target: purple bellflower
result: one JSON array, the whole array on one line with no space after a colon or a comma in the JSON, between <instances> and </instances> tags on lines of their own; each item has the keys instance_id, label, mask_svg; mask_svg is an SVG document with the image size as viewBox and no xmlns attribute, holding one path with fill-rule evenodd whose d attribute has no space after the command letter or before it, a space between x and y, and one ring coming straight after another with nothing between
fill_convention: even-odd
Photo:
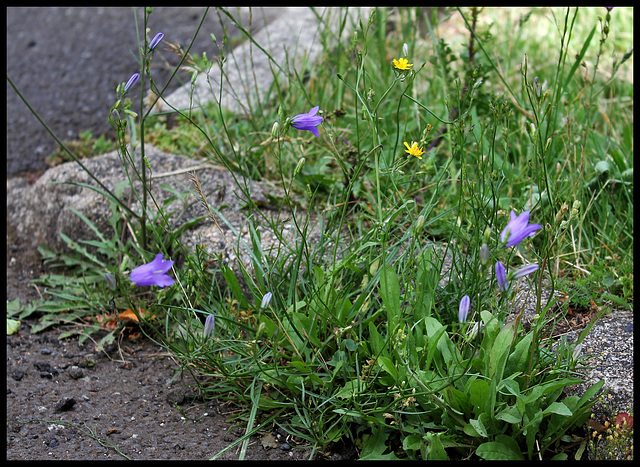
<instances>
[{"instance_id":1,"label":"purple bellflower","mask_svg":"<svg viewBox=\"0 0 640 467\"><path fill-rule=\"evenodd\" d=\"M140 78L140 74L138 73L134 73L125 85L124 89L124 93L128 92L130 88L134 86L139 80Z\"/></svg>"},{"instance_id":2,"label":"purple bellflower","mask_svg":"<svg viewBox=\"0 0 640 467\"><path fill-rule=\"evenodd\" d=\"M213 331L215 321L215 317L212 314L207 316L204 326L203 336L206 338L210 337Z\"/></svg>"},{"instance_id":3,"label":"purple bellflower","mask_svg":"<svg viewBox=\"0 0 640 467\"><path fill-rule=\"evenodd\" d=\"M171 286L175 281L166 274L173 265L175 261L167 260L163 260L163 254L158 254L152 262L139 266L132 271L130 275L130 280L139 286L147 286L156 285L160 287Z\"/></svg>"},{"instance_id":4,"label":"purple bellflower","mask_svg":"<svg viewBox=\"0 0 640 467\"><path fill-rule=\"evenodd\" d=\"M163 33L157 33L149 44L148 47L150 52L151 51L155 49L163 39L164 35Z\"/></svg>"},{"instance_id":5,"label":"purple bellflower","mask_svg":"<svg viewBox=\"0 0 640 467\"><path fill-rule=\"evenodd\" d=\"M470 306L470 297L466 294L461 300L459 306L459 321L461 322L465 322L467 318Z\"/></svg>"},{"instance_id":6,"label":"purple bellflower","mask_svg":"<svg viewBox=\"0 0 640 467\"><path fill-rule=\"evenodd\" d=\"M510 220L505 228L501 233L501 239L506 247L511 247L516 245L526 238L534 236L536 231L543 227L539 224L529 224L529 218L530 214L529 211L524 211L519 215L517 217L515 213L512 209L510 216Z\"/></svg>"},{"instance_id":7,"label":"purple bellflower","mask_svg":"<svg viewBox=\"0 0 640 467\"><path fill-rule=\"evenodd\" d=\"M309 131L319 138L319 132L317 126L323 121L323 117L316 115L319 109L319 105L311 109L308 113L300 114L296 115L292 120L292 126L299 130L304 130Z\"/></svg>"},{"instance_id":8,"label":"purple bellflower","mask_svg":"<svg viewBox=\"0 0 640 467\"><path fill-rule=\"evenodd\" d=\"M496 277L498 284L499 288L505 292L508 288L507 276L506 273L505 268L502 262L498 261L495 265L495 269Z\"/></svg>"},{"instance_id":9,"label":"purple bellflower","mask_svg":"<svg viewBox=\"0 0 640 467\"><path fill-rule=\"evenodd\" d=\"M538 270L539 267L537 263L533 263L535 264L530 264L523 267L519 269L513 273L513 278L516 279L526 276Z\"/></svg>"}]
</instances>

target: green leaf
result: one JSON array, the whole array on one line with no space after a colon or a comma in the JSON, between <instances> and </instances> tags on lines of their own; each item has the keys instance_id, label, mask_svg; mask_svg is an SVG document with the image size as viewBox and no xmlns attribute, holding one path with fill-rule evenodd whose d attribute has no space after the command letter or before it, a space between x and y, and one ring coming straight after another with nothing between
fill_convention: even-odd
<instances>
[{"instance_id":1,"label":"green leaf","mask_svg":"<svg viewBox=\"0 0 640 467\"><path fill-rule=\"evenodd\" d=\"M522 422L522 416L516 406L512 406L505 409L496 415L496 419L505 421L505 422L513 424Z\"/></svg>"},{"instance_id":2,"label":"green leaf","mask_svg":"<svg viewBox=\"0 0 640 467\"><path fill-rule=\"evenodd\" d=\"M398 375L395 366L390 358L385 356L380 356L378 359L378 364L389 374L396 380L398 379Z\"/></svg>"},{"instance_id":3,"label":"green leaf","mask_svg":"<svg viewBox=\"0 0 640 467\"><path fill-rule=\"evenodd\" d=\"M470 397L470 403L472 404L474 412L478 414L482 413L486 411L486 404L489 394L489 384L486 380L476 379L471 384L468 390Z\"/></svg>"},{"instance_id":4,"label":"green leaf","mask_svg":"<svg viewBox=\"0 0 640 467\"><path fill-rule=\"evenodd\" d=\"M443 433L426 432L427 444L427 460L450 460L445 450L440 437Z\"/></svg>"},{"instance_id":5,"label":"green leaf","mask_svg":"<svg viewBox=\"0 0 640 467\"><path fill-rule=\"evenodd\" d=\"M508 377L518 372L523 373L527 372L527 367L530 349L534 333L530 332L523 337L515 346L512 352L509 356L505 368L504 375Z\"/></svg>"},{"instance_id":6,"label":"green leaf","mask_svg":"<svg viewBox=\"0 0 640 467\"><path fill-rule=\"evenodd\" d=\"M573 65L566 78L563 85L563 88L566 89L568 84L576 71L582 62L587 50L594 35L595 34L597 25L595 25L584 43L582 48L578 56L576 56L576 60Z\"/></svg>"},{"instance_id":7,"label":"green leaf","mask_svg":"<svg viewBox=\"0 0 640 467\"><path fill-rule=\"evenodd\" d=\"M423 445L422 436L416 435L407 435L403 440L403 450L419 450Z\"/></svg>"},{"instance_id":8,"label":"green leaf","mask_svg":"<svg viewBox=\"0 0 640 467\"><path fill-rule=\"evenodd\" d=\"M489 436L488 435L487 430L480 417L477 419L470 419L469 422L470 424L480 436L485 438Z\"/></svg>"},{"instance_id":9,"label":"green leaf","mask_svg":"<svg viewBox=\"0 0 640 467\"><path fill-rule=\"evenodd\" d=\"M228 265L223 265L222 273L227 283L233 294L234 298L238 301L241 308L249 308L250 306L247 300L242 292L240 285L232 269Z\"/></svg>"},{"instance_id":10,"label":"green leaf","mask_svg":"<svg viewBox=\"0 0 640 467\"><path fill-rule=\"evenodd\" d=\"M543 411L543 415L547 415L553 413L564 416L572 416L573 414L569 408L565 404L561 402L553 402Z\"/></svg>"},{"instance_id":11,"label":"green leaf","mask_svg":"<svg viewBox=\"0 0 640 467\"><path fill-rule=\"evenodd\" d=\"M7 335L11 335L17 332L19 328L21 323L20 321L7 318Z\"/></svg>"},{"instance_id":12,"label":"green leaf","mask_svg":"<svg viewBox=\"0 0 640 467\"><path fill-rule=\"evenodd\" d=\"M489 368L490 374L494 380L501 381L503 374L505 365L508 357L511 344L515 334L513 322L509 322L503 327L496 338L489 354Z\"/></svg>"},{"instance_id":13,"label":"green leaf","mask_svg":"<svg viewBox=\"0 0 640 467\"><path fill-rule=\"evenodd\" d=\"M387 433L385 433L385 428L381 426L375 426L371 435L365 438L365 443L362 450L361 455L359 460L400 460L393 452L386 454L382 454L387 448L386 444L387 438Z\"/></svg>"},{"instance_id":14,"label":"green leaf","mask_svg":"<svg viewBox=\"0 0 640 467\"><path fill-rule=\"evenodd\" d=\"M355 380L348 381L345 385L339 392L335 394L335 397L343 399L349 399L355 397L355 395L365 391L366 387L366 383L364 381L357 379L353 379Z\"/></svg>"},{"instance_id":15,"label":"green leaf","mask_svg":"<svg viewBox=\"0 0 640 467\"><path fill-rule=\"evenodd\" d=\"M519 384L512 379L505 379L500 383L498 387L498 391L506 395L512 395L517 397L520 396L520 391ZM503 391L504 388L504 393Z\"/></svg>"},{"instance_id":16,"label":"green leaf","mask_svg":"<svg viewBox=\"0 0 640 467\"><path fill-rule=\"evenodd\" d=\"M496 441L492 441L481 444L476 450L476 455L486 460L525 460L516 442L512 439L504 435L496 435Z\"/></svg>"}]
</instances>

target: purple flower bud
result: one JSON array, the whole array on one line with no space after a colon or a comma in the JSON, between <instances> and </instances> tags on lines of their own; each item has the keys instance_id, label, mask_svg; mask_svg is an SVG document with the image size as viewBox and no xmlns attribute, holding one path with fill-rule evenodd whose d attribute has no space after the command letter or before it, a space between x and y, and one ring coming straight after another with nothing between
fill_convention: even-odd
<instances>
[{"instance_id":1,"label":"purple flower bud","mask_svg":"<svg viewBox=\"0 0 640 467\"><path fill-rule=\"evenodd\" d=\"M110 273L108 271L104 276L108 286L112 291L115 291L117 284L116 278Z\"/></svg>"},{"instance_id":2,"label":"purple flower bud","mask_svg":"<svg viewBox=\"0 0 640 467\"><path fill-rule=\"evenodd\" d=\"M164 35L163 33L157 33L150 43L149 44L149 51L151 51L155 49L163 39Z\"/></svg>"},{"instance_id":3,"label":"purple flower bud","mask_svg":"<svg viewBox=\"0 0 640 467\"><path fill-rule=\"evenodd\" d=\"M508 290L508 285L506 273L505 268L502 262L498 261L495 265L495 273L499 288L504 291Z\"/></svg>"},{"instance_id":4,"label":"purple flower bud","mask_svg":"<svg viewBox=\"0 0 640 467\"><path fill-rule=\"evenodd\" d=\"M264 309L267 308L272 298L272 294L273 295L271 292L267 292L263 297L261 302L260 309Z\"/></svg>"},{"instance_id":5,"label":"purple flower bud","mask_svg":"<svg viewBox=\"0 0 640 467\"><path fill-rule=\"evenodd\" d=\"M467 318L470 306L470 297L466 294L461 300L459 306L459 322L465 322Z\"/></svg>"},{"instance_id":6,"label":"purple flower bud","mask_svg":"<svg viewBox=\"0 0 640 467\"><path fill-rule=\"evenodd\" d=\"M519 269L514 273L513 274L513 278L516 279L526 276L538 270L539 267L537 263L533 263L535 264L530 264Z\"/></svg>"},{"instance_id":7,"label":"purple flower bud","mask_svg":"<svg viewBox=\"0 0 640 467\"><path fill-rule=\"evenodd\" d=\"M214 327L215 319L214 315L211 314L207 316L204 326L203 336L206 338L210 337L212 333Z\"/></svg>"},{"instance_id":8,"label":"purple flower bud","mask_svg":"<svg viewBox=\"0 0 640 467\"><path fill-rule=\"evenodd\" d=\"M163 260L163 254L158 254L152 262L145 264L134 269L130 275L130 280L139 286L147 286L156 285L160 287L171 286L175 281L165 273L173 266L174 262L170 260Z\"/></svg>"},{"instance_id":9,"label":"purple flower bud","mask_svg":"<svg viewBox=\"0 0 640 467\"><path fill-rule=\"evenodd\" d=\"M128 92L130 88L134 86L139 80L140 78L140 74L138 73L134 73L130 78L126 84L124 88L124 93Z\"/></svg>"},{"instance_id":10,"label":"purple flower bud","mask_svg":"<svg viewBox=\"0 0 640 467\"><path fill-rule=\"evenodd\" d=\"M319 132L317 126L323 121L323 117L316 115L319 109L319 105L311 109L308 113L304 114L299 114L292 118L292 124L293 127L299 130L304 130L309 131L319 138Z\"/></svg>"},{"instance_id":11,"label":"purple flower bud","mask_svg":"<svg viewBox=\"0 0 640 467\"><path fill-rule=\"evenodd\" d=\"M487 243L483 243L480 250L480 260L482 265L484 265L489 261L490 255L490 251L488 246Z\"/></svg>"},{"instance_id":12,"label":"purple flower bud","mask_svg":"<svg viewBox=\"0 0 640 467\"><path fill-rule=\"evenodd\" d=\"M501 239L506 247L511 247L516 245L521 242L524 238L534 236L536 231L542 228L542 226L538 224L529 224L529 218L530 214L529 211L524 211L518 216L516 216L515 212L511 211L510 220L505 228L501 233Z\"/></svg>"}]
</instances>

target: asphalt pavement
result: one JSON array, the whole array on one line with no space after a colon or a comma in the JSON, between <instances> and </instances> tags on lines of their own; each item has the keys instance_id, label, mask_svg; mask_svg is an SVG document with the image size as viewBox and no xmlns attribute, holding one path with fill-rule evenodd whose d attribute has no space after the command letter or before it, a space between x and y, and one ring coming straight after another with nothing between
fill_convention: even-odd
<instances>
[{"instance_id":1,"label":"asphalt pavement","mask_svg":"<svg viewBox=\"0 0 640 467\"><path fill-rule=\"evenodd\" d=\"M7 74L36 111L61 139L76 139L81 131L91 130L95 136L113 133L108 121L108 111L115 101L115 89L118 83L127 81L138 69L136 58L138 45L134 7L8 7L7 12ZM57 144L27 108L7 82L7 176L48 169L45 158L57 149ZM186 50L206 9L202 7L155 7L149 19L149 40L158 32L165 33L164 40L173 43L180 43ZM211 7L191 51L198 53L206 52L210 58L217 56L218 50L211 40L211 33L221 42L225 28L231 41L240 37L239 32L224 15ZM152 74L160 87L165 84L179 59L163 43L158 48L152 63ZM256 31L269 21L277 17L279 8L270 8L265 14L260 8L251 10L252 29ZM174 78L167 89L170 93L190 78L188 73L179 73L180 80ZM249 9L229 8L237 18L243 17L242 24L249 24ZM142 33L143 8L136 7L137 20Z\"/></svg>"}]
</instances>

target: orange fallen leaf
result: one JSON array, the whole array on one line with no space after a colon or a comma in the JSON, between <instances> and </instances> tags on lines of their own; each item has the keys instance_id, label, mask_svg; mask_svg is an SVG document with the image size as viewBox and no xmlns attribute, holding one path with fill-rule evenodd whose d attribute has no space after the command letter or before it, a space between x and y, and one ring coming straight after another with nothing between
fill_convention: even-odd
<instances>
[{"instance_id":1,"label":"orange fallen leaf","mask_svg":"<svg viewBox=\"0 0 640 467\"><path fill-rule=\"evenodd\" d=\"M126 310L118 315L118 318L122 321L128 319L133 321L138 322L138 316L130 309L126 309ZM144 310L142 309L138 309L138 313L140 316L144 316Z\"/></svg>"}]
</instances>

